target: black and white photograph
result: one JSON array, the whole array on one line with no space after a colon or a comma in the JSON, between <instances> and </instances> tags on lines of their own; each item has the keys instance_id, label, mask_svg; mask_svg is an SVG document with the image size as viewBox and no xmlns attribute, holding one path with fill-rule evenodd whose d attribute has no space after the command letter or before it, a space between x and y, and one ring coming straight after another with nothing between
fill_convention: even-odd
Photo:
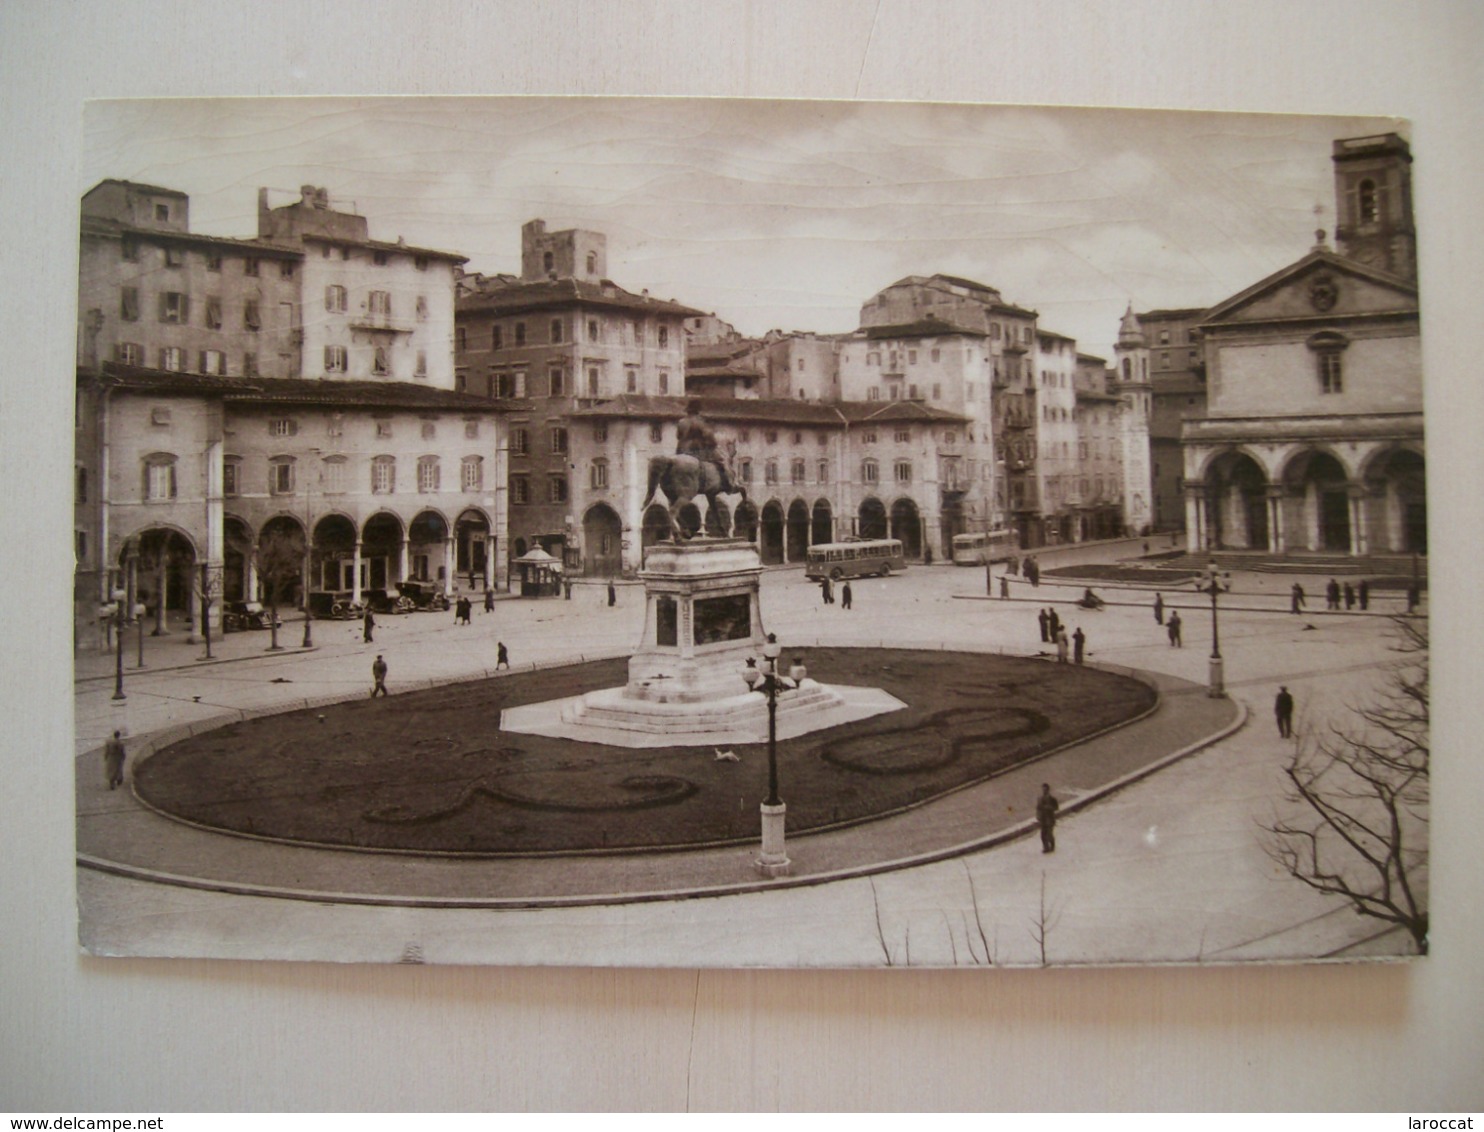
<instances>
[{"instance_id":1,"label":"black and white photograph","mask_svg":"<svg viewBox=\"0 0 1484 1132\"><path fill-rule=\"evenodd\" d=\"M861 102L582 98L97 100L84 108L77 322L73 619L79 940L94 955L654 967L991 967L1399 959L1427 954L1429 825L1428 534L1415 187L1435 162L1400 119Z\"/></svg>"}]
</instances>

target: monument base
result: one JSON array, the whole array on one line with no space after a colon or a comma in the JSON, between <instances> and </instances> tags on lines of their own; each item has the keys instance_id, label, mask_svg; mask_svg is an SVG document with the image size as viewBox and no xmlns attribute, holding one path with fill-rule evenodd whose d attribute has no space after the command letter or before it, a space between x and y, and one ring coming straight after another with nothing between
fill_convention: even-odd
<instances>
[{"instance_id":1,"label":"monument base","mask_svg":"<svg viewBox=\"0 0 1484 1132\"><path fill-rule=\"evenodd\" d=\"M760 806L761 822L761 852L754 865L759 873L770 878L790 875L791 864L785 850L785 832L786 804L769 805L765 802Z\"/></svg>"}]
</instances>

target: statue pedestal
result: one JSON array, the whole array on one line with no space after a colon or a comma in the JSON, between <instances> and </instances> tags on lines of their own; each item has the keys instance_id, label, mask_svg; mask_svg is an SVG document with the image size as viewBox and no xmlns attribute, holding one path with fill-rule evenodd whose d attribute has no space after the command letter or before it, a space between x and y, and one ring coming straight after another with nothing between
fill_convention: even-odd
<instances>
[{"instance_id":1,"label":"statue pedestal","mask_svg":"<svg viewBox=\"0 0 1484 1132\"><path fill-rule=\"evenodd\" d=\"M652 545L639 575L646 589L646 610L642 637L628 664L628 684L571 698L506 709L501 720L504 730L627 747L734 745L768 741L767 698L748 688L743 673L748 658L760 658L766 639L759 608L760 561L755 547L744 540L697 538L685 543ZM823 685L809 678L778 695L777 735L786 738L900 709L903 703L879 689ZM779 671L787 671L791 655L784 653Z\"/></svg>"}]
</instances>

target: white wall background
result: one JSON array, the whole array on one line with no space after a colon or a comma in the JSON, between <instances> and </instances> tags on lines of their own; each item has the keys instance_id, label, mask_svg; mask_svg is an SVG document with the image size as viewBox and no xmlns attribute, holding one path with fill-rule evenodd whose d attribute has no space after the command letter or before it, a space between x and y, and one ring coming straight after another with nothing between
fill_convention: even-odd
<instances>
[{"instance_id":1,"label":"white wall background","mask_svg":"<svg viewBox=\"0 0 1484 1132\"><path fill-rule=\"evenodd\" d=\"M1481 1108L1484 1094L1484 917L1480 900L1482 772L1470 702L1482 612L1473 569L1433 570L1435 633L1440 769L1434 804L1434 955L1424 963L1386 967L1014 972L735 972L482 969L94 960L77 953L72 899L71 766L68 498L81 99L85 97L366 93L595 93L932 99L1402 115L1413 119L1424 304L1433 544L1436 560L1469 568L1480 560L1481 408L1471 350L1479 322L1480 56L1484 11L1466 0L1358 0L1093 3L1073 0L815 0L811 2L393 2L117 0L109 5L11 0L0 10L0 481L6 485L0 598L0 693L4 702L0 978L0 1110L94 1110L694 1108Z\"/></svg>"}]
</instances>

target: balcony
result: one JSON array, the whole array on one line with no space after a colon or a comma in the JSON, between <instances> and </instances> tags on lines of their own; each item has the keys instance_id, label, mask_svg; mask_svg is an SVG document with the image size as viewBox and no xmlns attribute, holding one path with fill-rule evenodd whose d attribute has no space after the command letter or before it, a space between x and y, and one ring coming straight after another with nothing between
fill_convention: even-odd
<instances>
[{"instance_id":1,"label":"balcony","mask_svg":"<svg viewBox=\"0 0 1484 1132\"><path fill-rule=\"evenodd\" d=\"M392 318L384 314L362 314L352 316L349 323L351 330L380 335L412 334L414 327L412 323Z\"/></svg>"}]
</instances>

